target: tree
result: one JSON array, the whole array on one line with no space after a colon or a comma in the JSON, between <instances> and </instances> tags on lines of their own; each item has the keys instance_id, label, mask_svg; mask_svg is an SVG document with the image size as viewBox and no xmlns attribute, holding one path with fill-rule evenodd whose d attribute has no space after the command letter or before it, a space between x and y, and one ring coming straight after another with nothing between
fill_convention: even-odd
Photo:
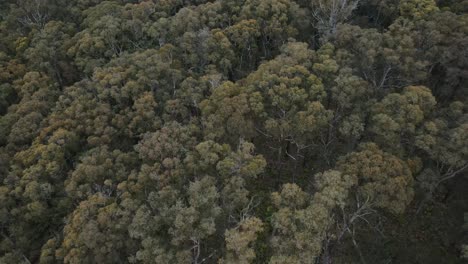
<instances>
[{"instance_id":1,"label":"tree","mask_svg":"<svg viewBox=\"0 0 468 264\"><path fill-rule=\"evenodd\" d=\"M344 48L343 52L350 55L342 56L347 66L353 69L360 77L369 82L378 93L382 93L382 90L390 90L396 87L399 88L419 83L427 77L427 63L421 55L410 32L410 28L406 20L398 20L382 33L373 28L368 29L364 29L357 26L343 25L338 26L334 43L338 49Z\"/></svg>"},{"instance_id":2,"label":"tree","mask_svg":"<svg viewBox=\"0 0 468 264\"><path fill-rule=\"evenodd\" d=\"M405 0L400 2L400 15L407 18L414 19L420 19L425 17L433 12L438 11L438 8L434 0Z\"/></svg>"},{"instance_id":3,"label":"tree","mask_svg":"<svg viewBox=\"0 0 468 264\"><path fill-rule=\"evenodd\" d=\"M136 260L147 263L155 259L159 262L167 263L173 260L196 263L199 263L203 258L201 254L207 250L205 242L216 230L215 222L220 212L220 208L217 204L219 195L214 185L214 179L210 177L206 177L191 183L187 192L186 200L181 198L176 191L169 187L165 188L158 192L151 192L148 199L149 204L141 206L137 212L130 227L130 234L141 241L142 247L136 254ZM165 237L168 240L160 240Z\"/></svg>"},{"instance_id":4,"label":"tree","mask_svg":"<svg viewBox=\"0 0 468 264\"><path fill-rule=\"evenodd\" d=\"M81 159L79 163L65 182L65 189L69 197L76 202L86 199L96 193L100 193L103 197L113 197L117 196L117 185L121 182L127 179L128 174L130 174L130 170L136 166L136 157L135 153L124 153L118 150L111 151L107 146L105 146L89 150Z\"/></svg>"},{"instance_id":5,"label":"tree","mask_svg":"<svg viewBox=\"0 0 468 264\"><path fill-rule=\"evenodd\" d=\"M391 145L396 146L405 146L411 150L412 140L417 132L416 131L430 115L436 104L435 99L428 88L421 86L410 86L405 88L401 94L393 93L388 95L375 105L373 111L370 128L371 132L375 133L377 137L377 142L381 143L391 150ZM400 148L400 151L404 150Z\"/></svg>"},{"instance_id":6,"label":"tree","mask_svg":"<svg viewBox=\"0 0 468 264\"><path fill-rule=\"evenodd\" d=\"M288 38L296 36L298 32L293 25L295 19L300 19L296 16L304 14L299 11L299 6L294 1L284 0L270 0L266 1L252 0L248 0L243 5L240 15L241 19L255 19L260 27L261 37L261 41L263 56L267 58L271 56L271 50L274 51L281 47L288 39Z\"/></svg>"},{"instance_id":7,"label":"tree","mask_svg":"<svg viewBox=\"0 0 468 264\"><path fill-rule=\"evenodd\" d=\"M397 214L402 214L412 200L414 195L413 184L413 177L410 169L406 163L397 157L383 151L374 143L368 143L360 146L359 151L351 153L341 158L337 163L337 167L343 174L355 177L359 182L357 189L357 195L362 197L363 200L370 199L370 203L377 208L385 209L392 213Z\"/></svg>"},{"instance_id":8,"label":"tree","mask_svg":"<svg viewBox=\"0 0 468 264\"><path fill-rule=\"evenodd\" d=\"M91 196L80 204L69 217L68 223L65 225L63 233L63 242L56 252L57 258L65 263L95 262L106 263L127 262L128 257L133 251L136 245L134 240L127 238L127 232L126 228L131 220L132 214L117 204L114 199L106 197L105 193L99 193Z\"/></svg>"},{"instance_id":9,"label":"tree","mask_svg":"<svg viewBox=\"0 0 468 264\"><path fill-rule=\"evenodd\" d=\"M248 183L256 179L259 175L263 173L266 166L266 162L262 155L254 155L254 144L240 140L237 151L232 151L222 160L217 163L216 166L217 171L223 179L223 186L221 193L221 197L223 204L223 211L226 216L228 223L233 223L237 224L252 216L254 208L253 201L254 196L251 192L252 188L248 187Z\"/></svg>"},{"instance_id":10,"label":"tree","mask_svg":"<svg viewBox=\"0 0 468 264\"><path fill-rule=\"evenodd\" d=\"M252 248L252 243L257 239L258 233L263 232L263 224L260 219L253 217L242 221L238 227L231 229L227 230L225 234L226 243L226 247L228 251L226 259L223 263L243 263L241 264L251 263L255 258L255 252Z\"/></svg>"},{"instance_id":11,"label":"tree","mask_svg":"<svg viewBox=\"0 0 468 264\"><path fill-rule=\"evenodd\" d=\"M310 4L311 6L313 16L316 21L316 26L324 42L329 38L335 34L336 30L338 24L346 21L351 15L354 9L358 6L359 0L312 0Z\"/></svg>"},{"instance_id":12,"label":"tree","mask_svg":"<svg viewBox=\"0 0 468 264\"><path fill-rule=\"evenodd\" d=\"M237 49L237 54L240 54L238 65L240 71L244 69L244 64L246 64L246 69L251 70L256 64L255 60L258 56L260 50L257 44L258 40L260 36L260 29L257 20L253 19L246 20L242 20L235 24L225 29L227 36Z\"/></svg>"},{"instance_id":13,"label":"tree","mask_svg":"<svg viewBox=\"0 0 468 264\"><path fill-rule=\"evenodd\" d=\"M204 119L205 133L207 137L212 139L225 136L230 137L229 134L234 132L244 138L250 138L255 132L252 121L245 118L245 116L252 115L251 112L261 113L263 107L261 101L261 97L258 92L247 96L246 89L245 87L241 87L231 82L224 82L221 86L214 90L209 99L201 102L200 106Z\"/></svg>"},{"instance_id":14,"label":"tree","mask_svg":"<svg viewBox=\"0 0 468 264\"><path fill-rule=\"evenodd\" d=\"M20 147L29 145L38 134L40 130L42 122L49 113L58 95L58 86L48 76L40 72L29 72L24 75L22 79L15 81L15 86L16 92L21 99L18 103L12 106L7 114L2 117L2 122L5 126L3 131L8 142L8 148L14 150Z\"/></svg>"},{"instance_id":15,"label":"tree","mask_svg":"<svg viewBox=\"0 0 468 264\"><path fill-rule=\"evenodd\" d=\"M274 234L271 242L274 249L273 255L270 261L273 263L314 263L320 256L322 251L322 247L329 229L334 224L333 210L344 207L347 202L348 194L352 186L357 183L357 178L353 175L345 175L337 171L332 170L322 173L315 174L315 180L317 191L312 197L300 189L300 187L294 184L284 184L280 193L272 193L272 202L279 209L272 215L272 226L274 230Z\"/></svg>"},{"instance_id":16,"label":"tree","mask_svg":"<svg viewBox=\"0 0 468 264\"><path fill-rule=\"evenodd\" d=\"M0 263L206 263L318 263L457 262L460 255L459 224L457 212L465 211L467 161L467 109L467 1L399 0L144 0L2 0L0 6Z\"/></svg>"},{"instance_id":17,"label":"tree","mask_svg":"<svg viewBox=\"0 0 468 264\"><path fill-rule=\"evenodd\" d=\"M458 56L458 51L463 52L466 48L464 44L463 32L466 30L466 21L467 17L448 12L435 12L423 19L417 20L412 31L418 48L424 51L424 57L430 64L430 77L428 81L428 85L439 102L443 103L452 101L453 96L460 98L466 98L466 93L461 88L466 82L467 78L463 69L468 61L462 56ZM448 28L452 30L445 30Z\"/></svg>"},{"instance_id":18,"label":"tree","mask_svg":"<svg viewBox=\"0 0 468 264\"><path fill-rule=\"evenodd\" d=\"M440 112L440 116L432 120L427 121L421 129L416 137L415 145L431 158L426 160L425 169L419 176L420 182L420 186L425 193L425 198L421 203L418 210L420 210L425 203L432 198L438 187L460 175L468 169L468 164L465 159L468 153L466 135L465 131L467 127L466 122L466 106L460 102L453 102L450 106Z\"/></svg>"},{"instance_id":19,"label":"tree","mask_svg":"<svg viewBox=\"0 0 468 264\"><path fill-rule=\"evenodd\" d=\"M33 35L28 48L24 51L24 55L31 64L31 66L39 71L45 72L62 87L75 81L77 77L76 70L68 61L66 50L70 44L68 42L74 33L73 24L69 24L55 21L50 21L38 32Z\"/></svg>"}]
</instances>

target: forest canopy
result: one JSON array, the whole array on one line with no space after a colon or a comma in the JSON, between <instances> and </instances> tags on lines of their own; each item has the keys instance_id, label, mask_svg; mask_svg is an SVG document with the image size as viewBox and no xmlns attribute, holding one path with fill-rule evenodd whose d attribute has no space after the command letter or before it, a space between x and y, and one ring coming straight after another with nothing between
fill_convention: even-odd
<instances>
[{"instance_id":1,"label":"forest canopy","mask_svg":"<svg viewBox=\"0 0 468 264\"><path fill-rule=\"evenodd\" d=\"M201 263L225 264L270 263L274 264L353 263L464 263L468 258L468 41L468 0L125 0L1 0L0 13L0 264L101 263Z\"/></svg>"}]
</instances>

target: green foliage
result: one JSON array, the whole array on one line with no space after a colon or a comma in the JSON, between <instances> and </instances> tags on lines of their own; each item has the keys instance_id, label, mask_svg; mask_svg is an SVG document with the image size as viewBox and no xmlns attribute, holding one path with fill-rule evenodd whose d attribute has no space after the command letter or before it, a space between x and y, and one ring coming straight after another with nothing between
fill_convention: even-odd
<instances>
[{"instance_id":1,"label":"green foliage","mask_svg":"<svg viewBox=\"0 0 468 264\"><path fill-rule=\"evenodd\" d=\"M393 213L403 213L405 209L413 199L414 192L412 187L413 179L411 172L407 164L398 158L379 149L378 146L372 143L361 145L359 152L354 152L347 155L338 161L337 167L342 173L356 177L359 183L357 190L358 194L365 199L370 199L371 204L374 204L376 207L388 210Z\"/></svg>"},{"instance_id":2,"label":"green foliage","mask_svg":"<svg viewBox=\"0 0 468 264\"><path fill-rule=\"evenodd\" d=\"M271 263L314 263L320 256L322 249L322 245L326 239L327 233L334 221L333 216L334 209L344 207L351 187L357 183L355 176L344 175L338 171L330 170L323 173L319 173L315 175L315 180L317 191L312 197L300 189L300 187L294 184L288 184L284 185L280 193L272 193L272 200L277 209L272 218L272 225L275 232L271 242L275 251L271 259Z\"/></svg>"},{"instance_id":3,"label":"green foliage","mask_svg":"<svg viewBox=\"0 0 468 264\"><path fill-rule=\"evenodd\" d=\"M428 88L420 86L411 86L405 88L401 94L393 93L389 94L374 106L373 114L371 118L371 125L370 130L377 135L377 141L391 148L392 146L401 148L401 143L405 144L409 144L414 137L418 128L430 115L436 104L435 99Z\"/></svg>"},{"instance_id":4,"label":"green foliage","mask_svg":"<svg viewBox=\"0 0 468 264\"><path fill-rule=\"evenodd\" d=\"M195 0L108 0L0 0L0 263L325 263L454 262L466 253L466 242L461 238L462 222L459 212L467 211L466 174L468 169L467 44L468 22L466 1L399 0Z\"/></svg>"},{"instance_id":5,"label":"green foliage","mask_svg":"<svg viewBox=\"0 0 468 264\"><path fill-rule=\"evenodd\" d=\"M436 11L438 11L438 8L434 0L405 0L400 2L400 13L402 17L413 19L420 19Z\"/></svg>"},{"instance_id":6,"label":"green foliage","mask_svg":"<svg viewBox=\"0 0 468 264\"><path fill-rule=\"evenodd\" d=\"M221 263L251 263L255 258L255 252L253 249L251 244L257 239L258 233L263 232L263 224L260 219L254 217L243 220L238 227L226 231L225 233L226 245L228 252L226 256L226 260Z\"/></svg>"}]
</instances>

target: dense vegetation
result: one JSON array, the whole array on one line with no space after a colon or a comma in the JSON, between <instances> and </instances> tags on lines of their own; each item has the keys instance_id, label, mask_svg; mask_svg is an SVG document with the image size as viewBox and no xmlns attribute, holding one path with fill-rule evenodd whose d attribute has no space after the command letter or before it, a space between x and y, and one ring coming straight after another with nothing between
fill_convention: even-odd
<instances>
[{"instance_id":1,"label":"dense vegetation","mask_svg":"<svg viewBox=\"0 0 468 264\"><path fill-rule=\"evenodd\" d=\"M1 0L0 13L0 263L325 263L462 263L468 252L463 216L468 209L468 1L395 0Z\"/></svg>"}]
</instances>

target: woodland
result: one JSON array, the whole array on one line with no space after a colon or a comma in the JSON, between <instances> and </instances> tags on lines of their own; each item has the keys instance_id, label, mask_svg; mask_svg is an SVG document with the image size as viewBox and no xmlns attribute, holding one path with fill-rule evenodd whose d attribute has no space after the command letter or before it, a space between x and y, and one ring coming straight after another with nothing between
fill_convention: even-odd
<instances>
[{"instance_id":1,"label":"woodland","mask_svg":"<svg viewBox=\"0 0 468 264\"><path fill-rule=\"evenodd\" d=\"M223 264L269 263L274 264L414 264L467 263L468 255L468 0L0 0L0 264L100 263Z\"/></svg>"}]
</instances>

